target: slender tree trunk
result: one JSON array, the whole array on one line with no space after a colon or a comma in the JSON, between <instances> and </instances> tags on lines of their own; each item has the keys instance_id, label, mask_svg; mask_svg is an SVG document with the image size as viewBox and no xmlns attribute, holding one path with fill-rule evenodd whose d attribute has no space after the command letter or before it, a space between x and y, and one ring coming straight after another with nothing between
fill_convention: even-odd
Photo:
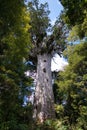
<instances>
[{"instance_id":1,"label":"slender tree trunk","mask_svg":"<svg viewBox=\"0 0 87 130\"><path fill-rule=\"evenodd\" d=\"M37 56L38 60L37 69L37 83L35 93L34 111L34 113L33 117L37 119L35 120L37 120L42 123L43 122L45 121L43 120L55 118L54 103L54 99L52 86L52 82L51 67L51 55L46 53L41 55L40 54Z\"/></svg>"}]
</instances>

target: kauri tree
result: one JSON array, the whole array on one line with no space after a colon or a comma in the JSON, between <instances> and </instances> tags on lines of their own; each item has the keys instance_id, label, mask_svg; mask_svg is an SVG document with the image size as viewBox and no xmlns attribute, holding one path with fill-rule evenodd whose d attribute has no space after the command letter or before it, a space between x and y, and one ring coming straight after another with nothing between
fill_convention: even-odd
<instances>
[{"instance_id":1,"label":"kauri tree","mask_svg":"<svg viewBox=\"0 0 87 130\"><path fill-rule=\"evenodd\" d=\"M51 31L51 35L48 34L49 30L51 30L50 20L48 16L49 14L48 4L47 3L43 4L40 4L38 0L32 0L32 1L28 3L28 9L30 13L30 23L31 27L30 32L32 44L33 47L31 49L30 58L29 60L36 62L37 66L37 82L35 90L34 107L34 113L33 117L41 122L42 122L47 119L50 119L55 118L54 103L54 98L52 84L51 66L51 59L54 53L58 52L59 53L61 52L61 48L63 48L64 40L60 38L64 38L65 27L62 21L61 20L57 21L53 29L54 29L53 34Z\"/></svg>"}]
</instances>

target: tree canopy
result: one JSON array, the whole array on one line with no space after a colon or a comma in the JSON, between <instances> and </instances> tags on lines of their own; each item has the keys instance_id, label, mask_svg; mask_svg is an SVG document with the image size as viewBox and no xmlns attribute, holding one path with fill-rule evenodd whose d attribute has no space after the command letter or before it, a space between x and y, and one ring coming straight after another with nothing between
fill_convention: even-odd
<instances>
[{"instance_id":1,"label":"tree canopy","mask_svg":"<svg viewBox=\"0 0 87 130\"><path fill-rule=\"evenodd\" d=\"M62 112L61 111L61 109L57 109L58 113L59 111L61 112L57 114L60 115L60 113L64 116L64 118L68 117L67 118L69 124L70 122L71 126L75 123L76 123L75 127L78 127L86 129L87 127L86 122L86 118L87 112L86 114L87 104L87 93L86 95L87 87L86 89L87 84L86 79L87 81L87 68L86 70L87 64L87 56L86 58L87 50L87 43L79 43L81 44L70 46L69 46L65 52L65 56L66 55L68 56L68 60L69 64L65 69L64 71L59 73L58 81L57 84L58 86L57 91L59 94L60 96L58 101L57 99L57 103L59 100L59 108L61 108L60 106L62 105Z\"/></svg>"},{"instance_id":2,"label":"tree canopy","mask_svg":"<svg viewBox=\"0 0 87 130\"><path fill-rule=\"evenodd\" d=\"M79 1L71 0L73 1L67 0L59 0L63 6L64 7L64 11L66 18L66 20L69 24L73 26L77 24L83 23L84 20L86 15L87 1L85 0L77 0Z\"/></svg>"},{"instance_id":3,"label":"tree canopy","mask_svg":"<svg viewBox=\"0 0 87 130\"><path fill-rule=\"evenodd\" d=\"M82 38L87 36L87 0L77 0L79 1L71 0L73 1L68 0L67 2L67 0L63 1L65 0L60 0L61 4L63 5L64 9L63 16L64 14L64 20L68 25L71 29L72 28L71 34L72 32L74 33L76 29L77 34L75 35L80 36L78 37L82 39Z\"/></svg>"},{"instance_id":4,"label":"tree canopy","mask_svg":"<svg viewBox=\"0 0 87 130\"><path fill-rule=\"evenodd\" d=\"M24 124L25 120L27 120L23 118L29 118L24 113L26 109L24 108L23 107L23 103L25 92L28 90L24 89L30 85L32 80L29 77L28 79L24 73L26 71L25 60L28 55L30 43L30 37L28 31L30 27L29 22L30 20L29 13L28 13L24 4L24 1L16 1L18 0L10 1L12 0L5 1L7 0L3 1L1 0L0 3L0 129L3 130L7 129L11 130L12 129L16 130L19 129L21 130L26 128L27 130L27 123Z\"/></svg>"},{"instance_id":5,"label":"tree canopy","mask_svg":"<svg viewBox=\"0 0 87 130\"><path fill-rule=\"evenodd\" d=\"M31 0L26 6L24 0L0 0L0 130L45 130L56 130L60 129L65 130L87 130L87 41L85 40L87 36L87 0L71 0L60 0L60 1L64 8L63 12L61 12L60 16L56 21L54 26L52 27L50 23L49 12L50 14L49 8L47 3L41 5L39 0ZM52 88L52 80L50 66L51 64L51 57L56 53L61 54L62 51L69 63L64 69L63 72L58 72L57 77ZM30 60L35 63L37 67L38 78L37 87L38 92L34 96L34 100L37 99L36 103L35 100L33 105L29 102L30 96L32 92L31 87L34 80L30 77L25 75L26 71L31 69L28 63L29 59ZM43 116L44 123L40 124L35 122L32 117L34 106L37 110L36 115L38 118L37 114L40 113L41 119ZM73 42L79 39L79 44L70 45L67 40L67 36L70 42ZM24 100L25 95L27 98L26 104L24 104L25 98ZM54 118L56 112L56 117L53 121L53 116ZM52 89L54 90L54 95L53 97L53 93ZM55 97L55 106L54 103L54 99ZM84 41L80 41L81 38Z\"/></svg>"}]
</instances>

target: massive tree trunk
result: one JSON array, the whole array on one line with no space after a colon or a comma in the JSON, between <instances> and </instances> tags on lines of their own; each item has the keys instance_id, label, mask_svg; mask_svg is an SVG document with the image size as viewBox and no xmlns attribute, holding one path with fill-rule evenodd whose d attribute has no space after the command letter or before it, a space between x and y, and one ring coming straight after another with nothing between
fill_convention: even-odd
<instances>
[{"instance_id":1,"label":"massive tree trunk","mask_svg":"<svg viewBox=\"0 0 87 130\"><path fill-rule=\"evenodd\" d=\"M42 54L39 54L37 57L38 61L37 66L37 81L35 93L34 109L34 113L33 117L40 122L44 122L46 119L50 119L55 118L54 103L54 98L52 84L51 66L51 55L46 53Z\"/></svg>"}]
</instances>

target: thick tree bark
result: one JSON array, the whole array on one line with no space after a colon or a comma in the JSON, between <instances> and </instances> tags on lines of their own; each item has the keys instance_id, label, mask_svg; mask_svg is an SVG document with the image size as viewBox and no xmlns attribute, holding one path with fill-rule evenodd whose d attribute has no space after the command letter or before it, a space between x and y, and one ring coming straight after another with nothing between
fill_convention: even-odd
<instances>
[{"instance_id":1,"label":"thick tree bark","mask_svg":"<svg viewBox=\"0 0 87 130\"><path fill-rule=\"evenodd\" d=\"M34 113L33 117L37 120L41 122L44 122L44 120L49 119L55 118L54 103L54 98L52 86L52 82L51 67L51 55L46 53L41 55L40 53L37 57L38 61L37 68L37 83L35 93L34 109Z\"/></svg>"}]
</instances>

